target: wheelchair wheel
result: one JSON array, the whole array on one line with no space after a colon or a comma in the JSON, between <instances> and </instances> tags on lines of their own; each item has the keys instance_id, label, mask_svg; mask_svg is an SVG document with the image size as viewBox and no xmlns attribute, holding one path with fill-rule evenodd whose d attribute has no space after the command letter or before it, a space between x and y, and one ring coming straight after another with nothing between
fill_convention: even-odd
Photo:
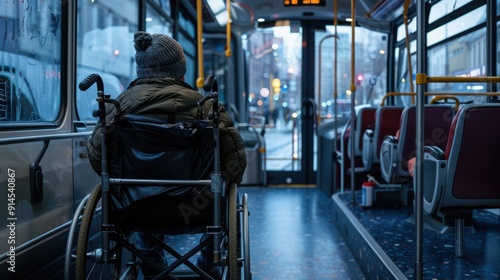
<instances>
[{"instance_id":1,"label":"wheelchair wheel","mask_svg":"<svg viewBox=\"0 0 500 280\"><path fill-rule=\"evenodd\" d=\"M67 241L65 258L64 277L65 280L70 280L71 266L72 258L75 258L75 255L73 255L73 243L74 239L77 235L75 234L80 223L81 219L83 215L84 208L90 196L90 194L84 197L78 206L73 217L68 235L68 239ZM75 244L76 246L76 241Z\"/></svg>"},{"instance_id":2,"label":"wheelchair wheel","mask_svg":"<svg viewBox=\"0 0 500 280\"><path fill-rule=\"evenodd\" d=\"M236 184L230 184L229 189L229 198L228 225L228 273L228 279L240 279L240 270L238 264L238 213L237 196L238 198L237 188Z\"/></svg>"},{"instance_id":3,"label":"wheelchair wheel","mask_svg":"<svg viewBox=\"0 0 500 280\"><path fill-rule=\"evenodd\" d=\"M249 218L248 201L248 197L245 193L242 197L242 208L243 214L242 225L243 237L242 242L243 254L243 271L244 275L243 279L248 280L252 279L251 275L250 266L250 251L249 228L249 223L248 216Z\"/></svg>"},{"instance_id":4,"label":"wheelchair wheel","mask_svg":"<svg viewBox=\"0 0 500 280\"><path fill-rule=\"evenodd\" d=\"M127 265L122 263L122 256L123 250L122 246L117 243L110 238L109 260L104 262L102 258L102 248L101 244L102 238L100 226L102 221L101 213L99 203L101 199L101 185L97 185L94 189L91 194L85 207L79 232L77 244L75 278L76 280L85 279L136 279L138 274L138 267L133 261ZM124 236L117 237L126 240ZM119 235L116 231L113 235Z\"/></svg>"},{"instance_id":5,"label":"wheelchair wheel","mask_svg":"<svg viewBox=\"0 0 500 280\"><path fill-rule=\"evenodd\" d=\"M229 188L228 234L228 241L227 250L228 248L227 261L228 267L226 279L243 279L247 280L251 279L250 266L249 234L248 217L247 195L243 194L241 204L238 203L238 199L237 184L231 184Z\"/></svg>"}]
</instances>

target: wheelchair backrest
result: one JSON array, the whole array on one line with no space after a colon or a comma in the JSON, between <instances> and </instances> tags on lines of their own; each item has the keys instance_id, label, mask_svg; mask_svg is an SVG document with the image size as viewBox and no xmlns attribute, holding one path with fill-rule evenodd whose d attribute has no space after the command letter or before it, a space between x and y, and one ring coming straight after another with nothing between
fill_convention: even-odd
<instances>
[{"instance_id":1,"label":"wheelchair backrest","mask_svg":"<svg viewBox=\"0 0 500 280\"><path fill-rule=\"evenodd\" d=\"M190 120L173 123L161 118L138 115L127 114L118 118L110 124L107 140L110 178L137 179L190 180L209 179L214 167L214 149L215 145L212 127L208 121L196 120ZM185 186L174 187L142 186L139 187L130 186L110 189L117 208L125 207L131 203L142 198L164 192L168 192L174 195L182 195L190 191Z\"/></svg>"}]
</instances>

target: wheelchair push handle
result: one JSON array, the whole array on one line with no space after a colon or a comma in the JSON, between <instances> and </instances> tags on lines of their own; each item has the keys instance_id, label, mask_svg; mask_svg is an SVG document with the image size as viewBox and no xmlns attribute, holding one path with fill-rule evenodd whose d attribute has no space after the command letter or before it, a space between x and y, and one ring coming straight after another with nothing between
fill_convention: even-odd
<instances>
[{"instance_id":1,"label":"wheelchair push handle","mask_svg":"<svg viewBox=\"0 0 500 280\"><path fill-rule=\"evenodd\" d=\"M216 79L213 75L209 75L205 81L204 86L203 84L203 89L208 92L218 92L218 83Z\"/></svg>"},{"instance_id":2,"label":"wheelchair push handle","mask_svg":"<svg viewBox=\"0 0 500 280\"><path fill-rule=\"evenodd\" d=\"M87 76L81 83L80 81L79 88L80 90L85 91L89 88L95 83L97 82L97 90L99 91L103 91L103 87L104 88L102 79L98 74L94 73Z\"/></svg>"},{"instance_id":3,"label":"wheelchair push handle","mask_svg":"<svg viewBox=\"0 0 500 280\"><path fill-rule=\"evenodd\" d=\"M197 106L202 106L207 100L211 99L215 99L214 103L218 102L217 97L218 99L218 92L217 94L218 88L218 83L216 79L213 75L209 75L205 81L205 83L202 89L206 92L210 92L212 93L208 94L203 98L197 102Z\"/></svg>"},{"instance_id":4,"label":"wheelchair push handle","mask_svg":"<svg viewBox=\"0 0 500 280\"><path fill-rule=\"evenodd\" d=\"M99 104L99 110L93 112L93 117L105 118L105 112L104 103L111 103L116 107L117 114L121 114L121 108L119 103L115 100L110 98L110 96L104 94L104 87L102 79L98 73L92 73L83 80L79 85L79 90L85 91L91 87L95 82L97 85L97 96L98 94L97 100Z\"/></svg>"}]
</instances>

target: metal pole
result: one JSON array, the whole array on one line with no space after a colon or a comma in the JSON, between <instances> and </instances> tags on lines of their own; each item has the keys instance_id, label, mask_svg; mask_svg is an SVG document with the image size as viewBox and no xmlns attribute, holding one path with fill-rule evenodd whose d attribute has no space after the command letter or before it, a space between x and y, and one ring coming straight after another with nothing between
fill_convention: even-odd
<instances>
[{"instance_id":1,"label":"metal pole","mask_svg":"<svg viewBox=\"0 0 500 280\"><path fill-rule=\"evenodd\" d=\"M416 115L417 119L416 136L416 155L415 178L415 212L416 219L415 223L416 245L415 272L415 279L423 279L423 183L423 170L422 166L423 162L424 126L425 83L421 84L417 84L417 89L416 100L417 110ZM417 73L425 73L426 69L425 68L425 49L426 45L425 38L426 33L425 29L426 25L425 12L425 1L416 1L417 9ZM413 83L412 76L410 81ZM408 49L409 53L412 50Z\"/></svg>"},{"instance_id":2,"label":"metal pole","mask_svg":"<svg viewBox=\"0 0 500 280\"><path fill-rule=\"evenodd\" d=\"M356 22L355 13L355 0L351 0L351 16L352 20L351 25L351 61L351 88L350 86L351 94L351 114L350 135L351 147L350 151L351 153L350 164L351 188L351 204L354 205L356 204L355 197L355 139L354 135L355 119L356 118L355 111L355 98L356 88L354 80L355 80L355 20Z\"/></svg>"},{"instance_id":3,"label":"metal pole","mask_svg":"<svg viewBox=\"0 0 500 280\"><path fill-rule=\"evenodd\" d=\"M338 65L338 61L337 57L338 53L338 35L337 31L338 21L338 0L334 0L334 74L334 93L333 91L334 107L334 140L334 159L337 160L337 153L338 149L337 142L342 143L338 138L338 116L337 118L338 112L338 80L337 75ZM342 178L340 188L341 192L343 192L344 188L343 182ZM341 157L340 162L341 166L340 170L343 171L343 160ZM344 174L342 173L339 175L343 178ZM334 187L334 193L337 191ZM334 179L336 182L336 178L334 175Z\"/></svg>"}]
</instances>

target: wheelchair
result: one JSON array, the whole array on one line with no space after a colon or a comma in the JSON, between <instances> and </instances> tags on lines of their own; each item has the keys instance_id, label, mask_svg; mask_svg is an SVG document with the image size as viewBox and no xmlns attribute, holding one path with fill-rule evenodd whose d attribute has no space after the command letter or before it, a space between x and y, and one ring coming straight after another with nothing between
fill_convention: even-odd
<instances>
[{"instance_id":1,"label":"wheelchair","mask_svg":"<svg viewBox=\"0 0 500 280\"><path fill-rule=\"evenodd\" d=\"M93 114L99 118L102 134L102 165L101 182L84 198L75 211L68 237L65 260L65 279L139 279L140 264L146 264L158 274L152 279L215 279L194 264L191 260L204 249L212 251L213 260L220 268L222 279L251 279L248 210L247 193L239 197L237 184L227 184L220 173L217 81L213 76L209 76L204 87L206 94L198 103L199 111L205 102L213 102L213 120L178 120L174 122L154 117L122 113L118 102L105 95L102 81L98 74L92 74L80 83L80 89L85 90L97 83L99 109ZM138 233L149 242L163 249L173 261L163 266L150 258L133 243ZM195 234L209 235L191 249L182 248L183 252L160 239L157 234L188 236ZM106 123L106 104L114 104L117 113L112 123Z\"/></svg>"}]
</instances>

